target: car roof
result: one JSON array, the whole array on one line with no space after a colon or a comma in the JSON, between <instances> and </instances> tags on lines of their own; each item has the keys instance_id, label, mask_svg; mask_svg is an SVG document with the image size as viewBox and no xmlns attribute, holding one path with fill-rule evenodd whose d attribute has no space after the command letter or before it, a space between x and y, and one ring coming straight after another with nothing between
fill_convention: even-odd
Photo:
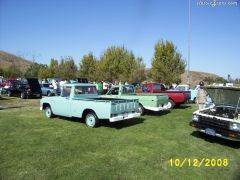
<instances>
[{"instance_id":1,"label":"car roof","mask_svg":"<svg viewBox=\"0 0 240 180\"><path fill-rule=\"evenodd\" d=\"M67 83L62 86L68 86L72 87L79 86L96 86L96 85L88 83Z\"/></svg>"}]
</instances>

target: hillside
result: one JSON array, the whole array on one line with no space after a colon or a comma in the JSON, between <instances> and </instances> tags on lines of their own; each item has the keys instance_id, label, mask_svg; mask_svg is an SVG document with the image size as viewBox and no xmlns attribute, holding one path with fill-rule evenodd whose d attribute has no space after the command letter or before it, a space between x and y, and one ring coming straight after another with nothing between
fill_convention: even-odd
<instances>
[{"instance_id":1,"label":"hillside","mask_svg":"<svg viewBox=\"0 0 240 180\"><path fill-rule=\"evenodd\" d=\"M190 83L191 87L195 87L198 83L199 84L200 81L204 80L204 78L209 77L215 78L219 77L218 75L210 73L202 72L194 71L190 71ZM185 72L185 73L181 75L181 79L182 83L180 84L186 84L187 82L187 72Z\"/></svg>"},{"instance_id":2,"label":"hillside","mask_svg":"<svg viewBox=\"0 0 240 180\"><path fill-rule=\"evenodd\" d=\"M20 71L25 72L29 66L30 66L32 62L25 59L9 53L0 50L0 67L3 69L5 69L12 65L14 65L18 67L19 67Z\"/></svg>"}]
</instances>

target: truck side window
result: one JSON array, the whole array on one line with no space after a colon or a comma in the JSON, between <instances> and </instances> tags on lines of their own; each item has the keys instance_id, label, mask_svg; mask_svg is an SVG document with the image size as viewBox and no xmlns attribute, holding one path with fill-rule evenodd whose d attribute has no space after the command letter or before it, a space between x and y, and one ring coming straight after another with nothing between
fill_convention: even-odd
<instances>
[{"instance_id":1,"label":"truck side window","mask_svg":"<svg viewBox=\"0 0 240 180\"><path fill-rule=\"evenodd\" d=\"M83 90L81 86L76 87L78 86L76 86L74 92L75 95L82 94L83 94Z\"/></svg>"},{"instance_id":2,"label":"truck side window","mask_svg":"<svg viewBox=\"0 0 240 180\"><path fill-rule=\"evenodd\" d=\"M61 96L64 97L69 97L70 96L71 88L72 87L63 87L62 94Z\"/></svg>"}]
</instances>

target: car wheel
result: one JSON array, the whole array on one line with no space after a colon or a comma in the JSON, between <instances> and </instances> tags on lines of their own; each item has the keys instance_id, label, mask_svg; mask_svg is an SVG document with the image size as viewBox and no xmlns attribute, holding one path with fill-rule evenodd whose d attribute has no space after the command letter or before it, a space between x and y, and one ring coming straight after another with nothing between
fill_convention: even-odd
<instances>
[{"instance_id":1,"label":"car wheel","mask_svg":"<svg viewBox=\"0 0 240 180\"><path fill-rule=\"evenodd\" d=\"M91 128L94 128L98 126L99 124L99 120L95 113L93 112L89 112L85 117L85 121L87 126Z\"/></svg>"},{"instance_id":2,"label":"car wheel","mask_svg":"<svg viewBox=\"0 0 240 180\"><path fill-rule=\"evenodd\" d=\"M173 109L175 105L175 104L170 98L169 101L167 105L168 110L169 109Z\"/></svg>"},{"instance_id":3,"label":"car wheel","mask_svg":"<svg viewBox=\"0 0 240 180\"><path fill-rule=\"evenodd\" d=\"M47 106L45 109L45 114L47 118L52 118L54 115L52 111L50 106Z\"/></svg>"},{"instance_id":4,"label":"car wheel","mask_svg":"<svg viewBox=\"0 0 240 180\"><path fill-rule=\"evenodd\" d=\"M48 98L50 95L51 97L51 92L49 90L47 93Z\"/></svg>"},{"instance_id":5,"label":"car wheel","mask_svg":"<svg viewBox=\"0 0 240 180\"><path fill-rule=\"evenodd\" d=\"M20 96L22 98L20 99L25 99L26 97L25 93L22 92Z\"/></svg>"},{"instance_id":6,"label":"car wheel","mask_svg":"<svg viewBox=\"0 0 240 180\"><path fill-rule=\"evenodd\" d=\"M143 108L142 104L139 104L139 106L138 110L142 117L144 115L145 111L144 106Z\"/></svg>"},{"instance_id":7,"label":"car wheel","mask_svg":"<svg viewBox=\"0 0 240 180\"><path fill-rule=\"evenodd\" d=\"M9 97L12 95L11 91L8 91L7 94L8 98Z\"/></svg>"},{"instance_id":8,"label":"car wheel","mask_svg":"<svg viewBox=\"0 0 240 180\"><path fill-rule=\"evenodd\" d=\"M193 101L193 103L197 104L196 103L196 96Z\"/></svg>"}]
</instances>

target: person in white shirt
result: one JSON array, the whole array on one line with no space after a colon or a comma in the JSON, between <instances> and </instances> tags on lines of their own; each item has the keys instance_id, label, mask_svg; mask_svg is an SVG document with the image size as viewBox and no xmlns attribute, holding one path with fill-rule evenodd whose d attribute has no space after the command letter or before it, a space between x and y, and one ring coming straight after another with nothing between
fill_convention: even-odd
<instances>
[{"instance_id":1,"label":"person in white shirt","mask_svg":"<svg viewBox=\"0 0 240 180\"><path fill-rule=\"evenodd\" d=\"M103 83L103 90L102 94L106 94L108 89L109 84L105 81Z\"/></svg>"}]
</instances>

